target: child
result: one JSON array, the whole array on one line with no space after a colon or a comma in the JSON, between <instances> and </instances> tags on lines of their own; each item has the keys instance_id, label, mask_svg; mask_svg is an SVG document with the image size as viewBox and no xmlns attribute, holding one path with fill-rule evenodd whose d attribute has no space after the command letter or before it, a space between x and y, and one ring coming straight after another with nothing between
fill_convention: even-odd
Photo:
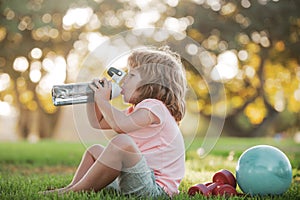
<instances>
[{"instance_id":1,"label":"child","mask_svg":"<svg viewBox=\"0 0 300 200\"><path fill-rule=\"evenodd\" d=\"M125 102L132 104L126 111L121 111L112 106L109 101L111 88L111 81L95 79L90 86L93 90L95 103L87 103L87 111L90 124L96 129L112 129L118 133L109 143L106 147L99 145L93 145L86 150L71 183L65 188L49 191L63 193L71 191L98 191L107 187L113 187L123 194L133 195L139 197L171 197L178 193L178 188L185 171L185 151L183 139L178 125L185 112L185 100L186 84L185 73L179 55L171 51L167 46L158 49L150 48L133 52L128 59L129 71L121 85L123 98ZM100 85L101 80L105 85Z\"/></svg>"}]
</instances>

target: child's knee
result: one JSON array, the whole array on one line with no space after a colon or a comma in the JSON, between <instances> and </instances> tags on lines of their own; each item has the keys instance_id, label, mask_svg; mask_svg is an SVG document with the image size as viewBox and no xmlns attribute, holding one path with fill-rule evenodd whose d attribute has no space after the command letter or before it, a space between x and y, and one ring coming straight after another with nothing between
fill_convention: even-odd
<instances>
[{"instance_id":1,"label":"child's knee","mask_svg":"<svg viewBox=\"0 0 300 200\"><path fill-rule=\"evenodd\" d=\"M124 134L119 134L113 138L110 143L115 146L118 150L122 151L131 152L135 153L135 152L139 151L138 148L135 143L128 135Z\"/></svg>"},{"instance_id":2,"label":"child's knee","mask_svg":"<svg viewBox=\"0 0 300 200\"><path fill-rule=\"evenodd\" d=\"M94 156L94 157L98 157L102 152L104 149L104 147L103 146L98 144L95 144L91 146L87 149L87 152Z\"/></svg>"}]
</instances>

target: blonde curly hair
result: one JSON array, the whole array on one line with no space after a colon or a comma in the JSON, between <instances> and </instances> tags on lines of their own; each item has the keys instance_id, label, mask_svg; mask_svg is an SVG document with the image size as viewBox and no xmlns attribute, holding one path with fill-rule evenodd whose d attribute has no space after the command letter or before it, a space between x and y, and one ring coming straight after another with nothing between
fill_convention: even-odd
<instances>
[{"instance_id":1,"label":"blonde curly hair","mask_svg":"<svg viewBox=\"0 0 300 200\"><path fill-rule=\"evenodd\" d=\"M134 104L137 104L143 100L149 98L154 98L159 100L163 102L178 123L183 117L185 113L186 108L185 103L185 97L187 85L186 80L185 71L179 54L172 52L168 46L164 46L160 48L151 48L140 50L136 50L129 56L128 61L129 67L138 71L140 75L142 80L139 84L139 86L136 91L140 96L135 100Z\"/></svg>"}]
</instances>

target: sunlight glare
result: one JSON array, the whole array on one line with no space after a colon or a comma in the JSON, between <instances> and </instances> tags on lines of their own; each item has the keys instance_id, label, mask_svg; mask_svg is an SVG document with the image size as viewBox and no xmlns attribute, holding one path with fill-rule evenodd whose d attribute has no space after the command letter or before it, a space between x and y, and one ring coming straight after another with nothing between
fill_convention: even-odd
<instances>
[{"instance_id":1,"label":"sunlight glare","mask_svg":"<svg viewBox=\"0 0 300 200\"><path fill-rule=\"evenodd\" d=\"M32 70L31 70L29 75L30 79L33 83L36 83L40 81L38 80L40 80L42 75L40 70L36 69Z\"/></svg>"},{"instance_id":2,"label":"sunlight glare","mask_svg":"<svg viewBox=\"0 0 300 200\"><path fill-rule=\"evenodd\" d=\"M23 72L27 70L29 66L29 64L27 58L23 56L19 56L21 57L17 57L14 62L13 65L13 69L16 71Z\"/></svg>"},{"instance_id":3,"label":"sunlight glare","mask_svg":"<svg viewBox=\"0 0 300 200\"><path fill-rule=\"evenodd\" d=\"M189 18L185 17L177 19L178 18L171 17L167 17L164 23L164 27L169 30L175 30L173 31L181 33L186 30L189 25L191 25L191 20Z\"/></svg>"},{"instance_id":4,"label":"sunlight glare","mask_svg":"<svg viewBox=\"0 0 300 200\"><path fill-rule=\"evenodd\" d=\"M211 73L211 76L213 80L218 81L225 81L230 80L235 77L238 73L238 62L236 54L231 51L226 51L218 56L218 62L216 66L213 69Z\"/></svg>"},{"instance_id":5,"label":"sunlight glare","mask_svg":"<svg viewBox=\"0 0 300 200\"><path fill-rule=\"evenodd\" d=\"M164 41L165 40L169 37L169 33L166 31L159 31L155 32L155 33L153 37L155 41L160 42Z\"/></svg>"},{"instance_id":6,"label":"sunlight glare","mask_svg":"<svg viewBox=\"0 0 300 200\"><path fill-rule=\"evenodd\" d=\"M241 3L242 7L247 8L248 8L252 5L251 4L249 0L242 0Z\"/></svg>"},{"instance_id":7,"label":"sunlight glare","mask_svg":"<svg viewBox=\"0 0 300 200\"><path fill-rule=\"evenodd\" d=\"M148 10L150 11L145 11L137 14L135 17L135 28L145 28L154 27L154 23L155 23L159 20L160 16L160 13L156 10Z\"/></svg>"},{"instance_id":8,"label":"sunlight glare","mask_svg":"<svg viewBox=\"0 0 300 200\"><path fill-rule=\"evenodd\" d=\"M42 56L42 50L39 48L33 48L31 51L31 57L35 59L40 59Z\"/></svg>"},{"instance_id":9,"label":"sunlight glare","mask_svg":"<svg viewBox=\"0 0 300 200\"><path fill-rule=\"evenodd\" d=\"M195 4L201 5L206 1L204 0L192 0L192 2L197 3Z\"/></svg>"},{"instance_id":10,"label":"sunlight glare","mask_svg":"<svg viewBox=\"0 0 300 200\"><path fill-rule=\"evenodd\" d=\"M221 4L220 0L206 0L206 3L210 6L213 11L219 11L221 8Z\"/></svg>"},{"instance_id":11,"label":"sunlight glare","mask_svg":"<svg viewBox=\"0 0 300 200\"><path fill-rule=\"evenodd\" d=\"M4 74L0 74L0 92L1 92L7 89L10 85L10 76L6 73L2 73Z\"/></svg>"},{"instance_id":12,"label":"sunlight glare","mask_svg":"<svg viewBox=\"0 0 300 200\"><path fill-rule=\"evenodd\" d=\"M56 56L52 57L46 58L43 61L43 69L48 72L48 73L43 76L39 82L39 84L37 88L37 92L41 95L48 95L52 88L54 84L62 84L65 82L66 76L66 70L67 66L65 58L62 56Z\"/></svg>"},{"instance_id":13,"label":"sunlight glare","mask_svg":"<svg viewBox=\"0 0 300 200\"><path fill-rule=\"evenodd\" d=\"M254 68L251 66L245 66L245 73L248 78L252 79L255 75L255 73L256 73Z\"/></svg>"},{"instance_id":14,"label":"sunlight glare","mask_svg":"<svg viewBox=\"0 0 300 200\"><path fill-rule=\"evenodd\" d=\"M54 83L63 83L65 81L66 77L66 62L64 57L62 56L57 56L54 61L55 65L55 67L52 73L53 73L53 77L55 77L54 79Z\"/></svg>"},{"instance_id":15,"label":"sunlight glare","mask_svg":"<svg viewBox=\"0 0 300 200\"><path fill-rule=\"evenodd\" d=\"M75 26L75 28L79 28L83 26L88 23L93 14L93 10L89 7L86 7L82 8L70 8L67 12L63 18L63 25L66 30L70 30L72 26Z\"/></svg>"},{"instance_id":16,"label":"sunlight glare","mask_svg":"<svg viewBox=\"0 0 300 200\"><path fill-rule=\"evenodd\" d=\"M14 100L14 97L12 95L8 94L6 95L5 95L3 99L4 101L10 103L8 104L12 104Z\"/></svg>"},{"instance_id":17,"label":"sunlight glare","mask_svg":"<svg viewBox=\"0 0 300 200\"><path fill-rule=\"evenodd\" d=\"M101 23L97 15L95 14L93 14L90 19L90 20L87 25L87 28L90 30L96 30L100 28L101 27Z\"/></svg>"},{"instance_id":18,"label":"sunlight glare","mask_svg":"<svg viewBox=\"0 0 300 200\"><path fill-rule=\"evenodd\" d=\"M4 102L0 101L0 116L10 116L12 111L11 110L11 106L6 102Z\"/></svg>"},{"instance_id":19,"label":"sunlight glare","mask_svg":"<svg viewBox=\"0 0 300 200\"><path fill-rule=\"evenodd\" d=\"M166 2L169 6L174 7L176 7L178 5L179 1L180 0L166 0Z\"/></svg>"},{"instance_id":20,"label":"sunlight glare","mask_svg":"<svg viewBox=\"0 0 300 200\"><path fill-rule=\"evenodd\" d=\"M149 3L150 4L152 0L141 0L143 1L139 0L135 0L134 2L140 9L144 9L149 7Z\"/></svg>"},{"instance_id":21,"label":"sunlight glare","mask_svg":"<svg viewBox=\"0 0 300 200\"><path fill-rule=\"evenodd\" d=\"M281 112L285 109L285 102L284 95L284 91L281 90L277 92L275 96L275 103L274 107L276 111Z\"/></svg>"},{"instance_id":22,"label":"sunlight glare","mask_svg":"<svg viewBox=\"0 0 300 200\"><path fill-rule=\"evenodd\" d=\"M198 47L194 44L189 44L187 45L186 46L186 50L188 54L192 55L196 55L198 51Z\"/></svg>"},{"instance_id":23,"label":"sunlight glare","mask_svg":"<svg viewBox=\"0 0 300 200\"><path fill-rule=\"evenodd\" d=\"M257 32L253 32L251 35L252 40L256 43L260 43L261 37L259 33Z\"/></svg>"},{"instance_id":24,"label":"sunlight glare","mask_svg":"<svg viewBox=\"0 0 300 200\"><path fill-rule=\"evenodd\" d=\"M207 51L204 51L200 53L199 56L201 64L206 68L212 68L216 63L216 56L215 58L214 54L212 54Z\"/></svg>"},{"instance_id":25,"label":"sunlight glare","mask_svg":"<svg viewBox=\"0 0 300 200\"><path fill-rule=\"evenodd\" d=\"M242 61L244 61L248 59L248 52L244 50L240 50L238 53L238 58Z\"/></svg>"},{"instance_id":26,"label":"sunlight glare","mask_svg":"<svg viewBox=\"0 0 300 200\"><path fill-rule=\"evenodd\" d=\"M42 62L42 66L45 71L50 72L54 67L54 61L53 63L52 59L48 58L45 58Z\"/></svg>"},{"instance_id":27,"label":"sunlight glare","mask_svg":"<svg viewBox=\"0 0 300 200\"><path fill-rule=\"evenodd\" d=\"M48 13L47 13L43 15L42 18L43 23L50 23L52 19L52 15Z\"/></svg>"},{"instance_id":28,"label":"sunlight glare","mask_svg":"<svg viewBox=\"0 0 300 200\"><path fill-rule=\"evenodd\" d=\"M298 101L300 101L300 89L296 89L298 90L295 90L294 94L294 98Z\"/></svg>"},{"instance_id":29,"label":"sunlight glare","mask_svg":"<svg viewBox=\"0 0 300 200\"><path fill-rule=\"evenodd\" d=\"M35 61L33 62L32 62L30 66L30 70L29 77L30 79L33 83L37 83L41 79L42 75L41 71L40 71L42 67L42 63L39 61Z\"/></svg>"},{"instance_id":30,"label":"sunlight glare","mask_svg":"<svg viewBox=\"0 0 300 200\"><path fill-rule=\"evenodd\" d=\"M221 12L222 15L229 15L235 12L236 10L236 5L232 3L230 3L230 2L226 4L222 7Z\"/></svg>"},{"instance_id":31,"label":"sunlight glare","mask_svg":"<svg viewBox=\"0 0 300 200\"><path fill-rule=\"evenodd\" d=\"M86 37L89 43L88 44L88 49L91 53L94 50L104 42L108 40L109 38L106 36L102 36L100 33L96 32L91 32L89 33L88 33Z\"/></svg>"}]
</instances>

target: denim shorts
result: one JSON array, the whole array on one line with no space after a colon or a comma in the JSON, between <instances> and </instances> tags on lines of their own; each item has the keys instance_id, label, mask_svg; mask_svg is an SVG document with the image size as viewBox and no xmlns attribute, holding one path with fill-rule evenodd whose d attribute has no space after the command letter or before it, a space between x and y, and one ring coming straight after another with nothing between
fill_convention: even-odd
<instances>
[{"instance_id":1,"label":"denim shorts","mask_svg":"<svg viewBox=\"0 0 300 200\"><path fill-rule=\"evenodd\" d=\"M165 191L155 181L155 177L153 172L148 166L144 157L134 166L130 168L123 169L119 177L118 177L110 184L105 188L113 189L120 193L124 195L128 195L141 198L145 197L148 199L158 199L156 198L163 199L169 199L169 197Z\"/></svg>"}]
</instances>

